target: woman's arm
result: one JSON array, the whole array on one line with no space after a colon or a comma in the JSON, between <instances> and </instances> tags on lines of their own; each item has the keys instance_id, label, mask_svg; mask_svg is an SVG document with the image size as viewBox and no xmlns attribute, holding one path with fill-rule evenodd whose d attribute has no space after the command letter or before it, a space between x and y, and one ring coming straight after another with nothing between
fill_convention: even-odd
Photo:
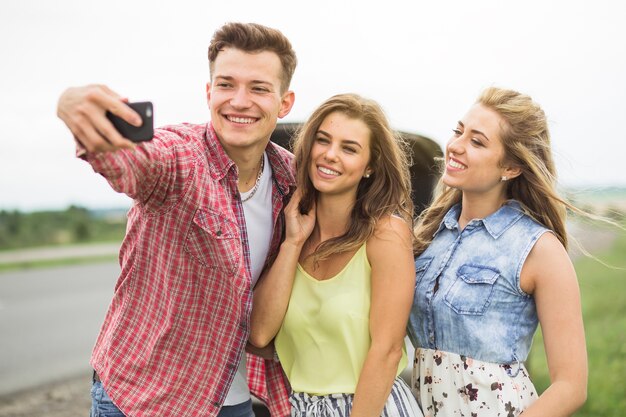
<instances>
[{"instance_id":1,"label":"woman's arm","mask_svg":"<svg viewBox=\"0 0 626 417\"><path fill-rule=\"evenodd\" d=\"M521 273L521 285L523 290L534 295L543 336L551 384L533 405L523 412L523 417L540 416L570 416L585 402L587 394L587 357L579 289L575 271L567 253L562 245L552 233L545 233L537 242L527 258Z\"/></svg>"},{"instance_id":2,"label":"woman's arm","mask_svg":"<svg viewBox=\"0 0 626 417\"><path fill-rule=\"evenodd\" d=\"M253 307L251 315L251 332L249 338L250 343L259 348L267 346L273 339L279 330L288 306L299 256L303 246L315 225L315 207L306 215L299 213L298 206L301 195L297 190L284 211L286 222L286 232L285 239L280 247L279 253L273 264L257 284L254 291Z\"/></svg>"},{"instance_id":3,"label":"woman's arm","mask_svg":"<svg viewBox=\"0 0 626 417\"><path fill-rule=\"evenodd\" d=\"M275 350L273 342L264 347L260 348L253 345L249 342L247 342L246 347L246 352L251 353L264 359L274 359Z\"/></svg>"},{"instance_id":4,"label":"woman's arm","mask_svg":"<svg viewBox=\"0 0 626 417\"><path fill-rule=\"evenodd\" d=\"M412 249L412 235L409 226L401 219L393 217L379 221L376 233L367 243L367 254L372 270L372 293L370 315L371 346L362 369L356 389L351 417L371 416L376 417L380 415L389 395L398 370L398 365L402 355L407 322L413 299L415 276Z\"/></svg>"}]
</instances>

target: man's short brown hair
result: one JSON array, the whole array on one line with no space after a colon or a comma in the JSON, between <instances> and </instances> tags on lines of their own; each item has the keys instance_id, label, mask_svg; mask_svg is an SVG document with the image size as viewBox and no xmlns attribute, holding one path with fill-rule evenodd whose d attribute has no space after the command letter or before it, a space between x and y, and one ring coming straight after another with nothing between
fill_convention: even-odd
<instances>
[{"instance_id":1,"label":"man's short brown hair","mask_svg":"<svg viewBox=\"0 0 626 417\"><path fill-rule=\"evenodd\" d=\"M209 46L208 53L209 65L212 77L214 63L220 51L225 48L230 47L251 53L256 52L270 51L276 53L280 60L282 68L281 87L282 93L288 90L297 62L296 54L287 38L278 30L254 23L244 23L232 22L224 25L215 32Z\"/></svg>"}]
</instances>

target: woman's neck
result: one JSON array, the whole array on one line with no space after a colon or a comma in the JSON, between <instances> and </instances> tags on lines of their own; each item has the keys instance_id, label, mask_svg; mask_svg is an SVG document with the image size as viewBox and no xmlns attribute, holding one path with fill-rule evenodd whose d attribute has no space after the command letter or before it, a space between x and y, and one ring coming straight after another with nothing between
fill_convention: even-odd
<instances>
[{"instance_id":1,"label":"woman's neck","mask_svg":"<svg viewBox=\"0 0 626 417\"><path fill-rule=\"evenodd\" d=\"M354 198L347 199L336 196L325 196L318 196L316 204L316 226L314 232L319 240L318 243L325 241L334 237L340 236L344 234L348 228L351 212L355 202Z\"/></svg>"},{"instance_id":2,"label":"woman's neck","mask_svg":"<svg viewBox=\"0 0 626 417\"><path fill-rule=\"evenodd\" d=\"M506 195L500 192L489 194L482 193L480 194L470 194L464 192L462 198L462 207L458 222L462 230L472 219L483 219L496 212L507 200Z\"/></svg>"}]
</instances>

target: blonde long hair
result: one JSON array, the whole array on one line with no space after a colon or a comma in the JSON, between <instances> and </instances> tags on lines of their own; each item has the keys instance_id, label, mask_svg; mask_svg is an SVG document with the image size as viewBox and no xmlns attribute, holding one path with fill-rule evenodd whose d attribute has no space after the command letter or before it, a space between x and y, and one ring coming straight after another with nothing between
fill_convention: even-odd
<instances>
[{"instance_id":1,"label":"blonde long hair","mask_svg":"<svg viewBox=\"0 0 626 417\"><path fill-rule=\"evenodd\" d=\"M546 117L544 112L538 104L534 102L530 96L511 90L491 87L484 90L476 102L498 113L504 122L500 135L504 150L503 160L521 169L521 175L507 182L507 198L517 200L527 214L546 227L554 232L565 248L569 247L566 229L566 209L581 212L562 198L556 190L556 172L551 150L550 136ZM445 215L451 207L461 201L462 191L445 186L440 178L437 185L433 202L420 216L415 231L415 250L417 255L421 254L432 240L434 234Z\"/></svg>"},{"instance_id":2,"label":"blonde long hair","mask_svg":"<svg viewBox=\"0 0 626 417\"><path fill-rule=\"evenodd\" d=\"M356 199L350 215L350 220L347 231L342 235L328 240L319 245L313 254L315 261L323 260L333 254L347 251L358 248L374 233L376 222L384 216L397 215L403 218L408 225L412 225L413 205L411 197L411 185L406 144L390 127L382 108L374 101L355 94L340 94L332 97L319 106L301 128L295 138L293 147L297 169L297 185L303 192L300 208L301 212L308 212L316 201L318 193L311 182L308 172L313 144L320 126L326 117L332 113L339 112L350 118L363 121L370 130L370 159L369 164L373 174L368 178L363 178L358 186Z\"/></svg>"}]
</instances>

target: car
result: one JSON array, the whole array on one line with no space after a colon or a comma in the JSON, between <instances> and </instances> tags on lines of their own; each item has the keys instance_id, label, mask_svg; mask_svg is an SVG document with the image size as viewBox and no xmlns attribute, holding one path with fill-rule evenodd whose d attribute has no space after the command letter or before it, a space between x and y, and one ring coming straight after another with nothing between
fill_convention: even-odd
<instances>
[{"instance_id":1,"label":"car","mask_svg":"<svg viewBox=\"0 0 626 417\"><path fill-rule=\"evenodd\" d=\"M423 135L401 131L395 132L406 141L410 150L411 158L410 171L412 190L412 197L415 209L414 216L416 217L429 205L439 173L437 160L443 156L442 148L433 140ZM291 151L294 137L302 123L278 123L276 128L271 137L271 141ZM407 366L400 375L410 387L413 359L413 348L407 337L405 341L409 359ZM270 417L270 413L261 401L253 397L253 409L256 417Z\"/></svg>"},{"instance_id":2,"label":"car","mask_svg":"<svg viewBox=\"0 0 626 417\"><path fill-rule=\"evenodd\" d=\"M412 196L415 208L415 214L416 218L427 206L431 200L434 187L439 176L438 164L437 160L443 156L442 148L433 140L423 135L401 131L395 132L403 137L408 144L410 151L411 160L410 171L412 186ZM296 133L303 123L278 123L276 128L271 137L271 141L291 151L293 138Z\"/></svg>"}]
</instances>

